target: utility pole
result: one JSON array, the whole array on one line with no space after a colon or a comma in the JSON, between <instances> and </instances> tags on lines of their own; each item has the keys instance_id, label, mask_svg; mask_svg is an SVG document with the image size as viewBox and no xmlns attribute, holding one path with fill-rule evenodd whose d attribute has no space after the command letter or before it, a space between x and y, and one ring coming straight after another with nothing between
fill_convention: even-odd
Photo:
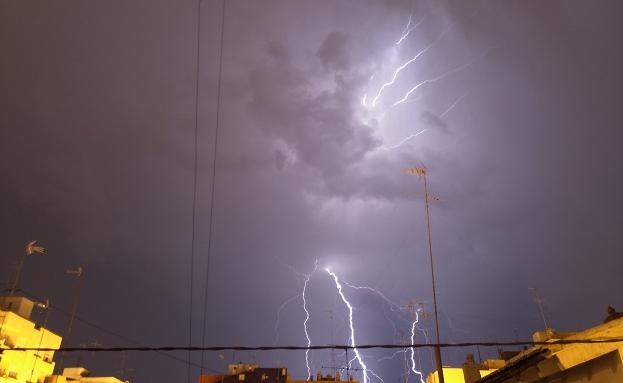
<instances>
[{"instance_id":1,"label":"utility pole","mask_svg":"<svg viewBox=\"0 0 623 383\"><path fill-rule=\"evenodd\" d=\"M430 220L429 197L427 181L427 169L422 166L408 169L408 174L424 179L426 219L428 236L428 241L430 264L433 295L434 311L436 335L436 341L435 352L436 362L439 379L439 383L445 383L443 372L442 358L441 356L439 328L437 303L436 294L435 278L433 257L432 248L432 241Z\"/></svg>"}]
</instances>

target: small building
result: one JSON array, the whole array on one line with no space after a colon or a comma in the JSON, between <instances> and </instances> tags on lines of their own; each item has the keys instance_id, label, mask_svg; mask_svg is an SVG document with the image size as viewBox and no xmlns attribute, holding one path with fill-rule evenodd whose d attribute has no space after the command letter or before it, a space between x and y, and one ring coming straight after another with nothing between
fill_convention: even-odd
<instances>
[{"instance_id":1,"label":"small building","mask_svg":"<svg viewBox=\"0 0 623 383\"><path fill-rule=\"evenodd\" d=\"M444 382L447 383L468 383L470 379L466 379L465 372L463 368L459 367L455 367L443 366ZM426 383L439 383L439 378L438 373L439 372L435 371L428 375L426 379ZM477 371L480 377L484 377L490 374L496 370L494 369L490 369L483 367Z\"/></svg>"},{"instance_id":2,"label":"small building","mask_svg":"<svg viewBox=\"0 0 623 383\"><path fill-rule=\"evenodd\" d=\"M236 383L240 382L249 383L286 383L287 379L287 368L262 368L258 365L248 364L233 364L228 366L228 374L219 375L215 374L200 375L199 379L199 383Z\"/></svg>"},{"instance_id":3,"label":"small building","mask_svg":"<svg viewBox=\"0 0 623 383\"><path fill-rule=\"evenodd\" d=\"M67 368L64 368L62 375L55 375L49 376L45 378L44 383L113 383L129 383L126 381L122 381L114 377L91 377L90 372L86 369L82 367L71 367Z\"/></svg>"},{"instance_id":4,"label":"small building","mask_svg":"<svg viewBox=\"0 0 623 383\"><path fill-rule=\"evenodd\" d=\"M0 383L65 383L69 382L82 383L125 383L115 377L91 377L88 370L82 367L72 367L64 369L62 375L54 375L54 351L14 350L18 348L49 349L60 349L62 337L35 323L31 320L31 315L34 308L38 306L48 308L25 297L12 297L0 297Z\"/></svg>"},{"instance_id":5,"label":"small building","mask_svg":"<svg viewBox=\"0 0 623 383\"><path fill-rule=\"evenodd\" d=\"M36 324L30 320L32 311L37 304L25 297L0 297L0 383L39 382L53 373L55 364L53 360L54 351L22 351L12 350L16 348L42 348L59 349L62 338L58 335Z\"/></svg>"},{"instance_id":6,"label":"small building","mask_svg":"<svg viewBox=\"0 0 623 383\"><path fill-rule=\"evenodd\" d=\"M538 345L519 352L507 353L508 358L502 358L498 360L487 360L475 366L477 373L474 373L474 365L470 370L468 361L461 367L443 367L445 383L623 383L623 316L609 309L609 315L604 323L579 332L569 333L558 332L551 329L534 333L533 340ZM427 383L439 383L437 370L427 377ZM573 343L573 341L596 340L616 340L611 342L599 343ZM569 343L555 343L562 340Z\"/></svg>"},{"instance_id":7,"label":"small building","mask_svg":"<svg viewBox=\"0 0 623 383\"><path fill-rule=\"evenodd\" d=\"M232 364L228 366L228 374L210 374L200 375L199 379L199 383L290 383L306 383L310 380L296 380L292 379L288 372L287 368L283 367L275 368L263 368L258 365L252 364L243 364ZM318 373L316 377L316 381L347 382L342 380L338 371L335 376L331 375L323 375ZM357 383L359 382L351 377L348 383Z\"/></svg>"},{"instance_id":8,"label":"small building","mask_svg":"<svg viewBox=\"0 0 623 383\"><path fill-rule=\"evenodd\" d=\"M504 367L480 380L481 383L580 383L594 382L599 383L623 383L623 341L603 343L577 343L542 345L533 347L522 352L508 361ZM623 339L623 318L619 317L596 326L576 333L558 333L552 330L534 333L533 338L534 342L552 342L560 339L569 342L577 340Z\"/></svg>"}]
</instances>

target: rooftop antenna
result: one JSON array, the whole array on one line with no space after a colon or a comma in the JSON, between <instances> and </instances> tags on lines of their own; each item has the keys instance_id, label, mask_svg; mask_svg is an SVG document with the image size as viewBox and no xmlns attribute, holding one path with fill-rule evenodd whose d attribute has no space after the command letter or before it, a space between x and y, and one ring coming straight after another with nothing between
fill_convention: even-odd
<instances>
[{"instance_id":1,"label":"rooftop antenna","mask_svg":"<svg viewBox=\"0 0 623 383\"><path fill-rule=\"evenodd\" d=\"M426 219L428 238L428 246L430 262L431 278L433 294L434 313L436 336L436 346L434 346L437 371L438 373L439 383L445 383L444 377L440 344L440 340L436 291L434 267L432 248L432 240L430 220L430 207L429 207L431 199L437 200L437 198L429 196L427 180L427 170L422 164L421 166L408 169L407 174L424 179L425 205Z\"/></svg>"},{"instance_id":2,"label":"rooftop antenna","mask_svg":"<svg viewBox=\"0 0 623 383\"><path fill-rule=\"evenodd\" d=\"M10 294L11 298L13 296L17 288L25 260L27 257L36 253L39 254L45 254L45 248L38 245L37 239L30 242L25 246L23 257L21 257L13 283L11 287Z\"/></svg>"},{"instance_id":3,"label":"rooftop antenna","mask_svg":"<svg viewBox=\"0 0 623 383\"><path fill-rule=\"evenodd\" d=\"M329 314L330 322L331 322L330 329L330 343L333 347L334 345L334 327L333 329L334 321L334 314L332 310L324 310ZM333 348L331 348L330 353L330 360L331 366L337 366L335 357L335 353ZM337 380L337 375L335 372L334 376L334 380Z\"/></svg>"},{"instance_id":4,"label":"rooftop antenna","mask_svg":"<svg viewBox=\"0 0 623 383\"><path fill-rule=\"evenodd\" d=\"M539 309L542 320L546 331L551 331L554 330L550 327L545 314L544 309L544 305L543 305L545 301L541 296L536 288L530 287L529 290L530 290L537 305Z\"/></svg>"},{"instance_id":5,"label":"rooftop antenna","mask_svg":"<svg viewBox=\"0 0 623 383\"><path fill-rule=\"evenodd\" d=\"M72 269L66 270L66 274L72 276L76 278L76 284L74 300L70 316L70 319L67 330L67 334L64 341L68 342L72 333L73 325L80 297L80 283L84 270L80 265L76 270ZM62 374L65 352L63 351L60 356L60 360L58 364L60 373L61 372Z\"/></svg>"}]
</instances>

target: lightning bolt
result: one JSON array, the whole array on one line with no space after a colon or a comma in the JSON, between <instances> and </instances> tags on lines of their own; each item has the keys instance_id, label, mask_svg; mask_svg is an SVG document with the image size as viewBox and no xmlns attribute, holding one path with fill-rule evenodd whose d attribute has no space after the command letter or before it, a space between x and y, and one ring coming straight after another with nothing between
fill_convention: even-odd
<instances>
[{"instance_id":1,"label":"lightning bolt","mask_svg":"<svg viewBox=\"0 0 623 383\"><path fill-rule=\"evenodd\" d=\"M399 350L393 353L392 356L386 356L381 358L376 361L379 362L387 360L391 360L395 358L398 354L405 353L407 352L406 348L405 350Z\"/></svg>"},{"instance_id":2,"label":"lightning bolt","mask_svg":"<svg viewBox=\"0 0 623 383\"><path fill-rule=\"evenodd\" d=\"M454 25L450 25L441 32L434 41L424 48L418 52L410 59L396 69L390 81L382 85L377 94L372 101L372 106L376 106L376 103L380 97L382 93L385 88L394 84L397 78L399 73L406 68L420 57L425 53L435 46L442 38Z\"/></svg>"},{"instance_id":3,"label":"lightning bolt","mask_svg":"<svg viewBox=\"0 0 623 383\"><path fill-rule=\"evenodd\" d=\"M394 84L398 76L398 74L412 63L416 61L421 55L425 53L431 48L433 44L431 44L420 51L414 56L403 64L401 65L395 70L391 80L383 84L382 85L376 95L373 99L371 104L373 107L377 105L376 104L382 93L385 88Z\"/></svg>"},{"instance_id":4,"label":"lightning bolt","mask_svg":"<svg viewBox=\"0 0 623 383\"><path fill-rule=\"evenodd\" d=\"M366 286L357 286L344 281L344 285L357 290L363 290L371 292L377 295L387 303L393 311L403 311L403 308L388 298L387 296L377 289ZM418 326L419 320L419 315L417 311L415 311L415 318L411 325L411 346L415 345L415 333L416 329L422 332L427 339L426 333ZM415 351L413 347L409 347L410 352L411 370L414 374L418 375L420 379L420 383L424 383L422 372L416 369L415 356ZM378 361L392 359L400 353L408 351L406 350L400 350L394 353L391 357L382 358ZM374 374L372 370L368 369L374 376L382 380L381 378Z\"/></svg>"},{"instance_id":5,"label":"lightning bolt","mask_svg":"<svg viewBox=\"0 0 623 383\"><path fill-rule=\"evenodd\" d=\"M357 360L363 371L363 383L368 383L368 369L361 356L358 349L356 347L355 335L353 319L353 308L349 301L346 298L342 290L342 287L336 274L331 272L329 268L324 269L334 280L336 287L341 298L344 303L347 307L349 311L350 342L351 346L353 349Z\"/></svg>"},{"instance_id":6,"label":"lightning bolt","mask_svg":"<svg viewBox=\"0 0 623 383\"><path fill-rule=\"evenodd\" d=\"M305 275L305 279L303 287L302 293L300 294L303 302L303 308L305 312L306 317L303 323L305 336L307 341L307 347L311 347L311 338L310 338L307 325L310 318L310 314L307 307L306 294L307 285L311 278L311 277L315 272L317 268L318 261L316 260L314 264L314 268L310 274ZM309 348L305 352L305 357L307 372L308 380L312 376L311 371L309 357Z\"/></svg>"},{"instance_id":7,"label":"lightning bolt","mask_svg":"<svg viewBox=\"0 0 623 383\"><path fill-rule=\"evenodd\" d=\"M413 347L412 346L410 349L411 370L413 373L418 375L420 379L420 383L424 383L423 376L422 372L417 370L416 368L415 359L415 351ZM419 316L416 310L415 314L415 318L412 324L411 329L411 346L415 345L415 330L419 321Z\"/></svg>"},{"instance_id":8,"label":"lightning bolt","mask_svg":"<svg viewBox=\"0 0 623 383\"><path fill-rule=\"evenodd\" d=\"M394 145L390 146L384 146L380 148L387 151L397 149L410 140L416 137L417 137L427 131L427 129L424 129L419 132L414 134L412 134L406 137L398 143Z\"/></svg>"},{"instance_id":9,"label":"lightning bolt","mask_svg":"<svg viewBox=\"0 0 623 383\"><path fill-rule=\"evenodd\" d=\"M454 101L444 112L440 114L441 119L442 118L446 115L453 109L457 106L460 101L467 95L465 94L463 94Z\"/></svg>"},{"instance_id":10,"label":"lightning bolt","mask_svg":"<svg viewBox=\"0 0 623 383\"><path fill-rule=\"evenodd\" d=\"M383 383L385 383L383 379L377 374L372 370L370 369L369 368L368 372L379 380Z\"/></svg>"},{"instance_id":11,"label":"lightning bolt","mask_svg":"<svg viewBox=\"0 0 623 383\"><path fill-rule=\"evenodd\" d=\"M408 91L403 97L403 98L391 105L395 106L406 102L410 95L418 89L424 85L434 83L443 79L453 74L464 70L470 66L490 52L488 51L476 58L462 65L452 69L434 78L424 80L417 84Z\"/></svg>"},{"instance_id":12,"label":"lightning bolt","mask_svg":"<svg viewBox=\"0 0 623 383\"><path fill-rule=\"evenodd\" d=\"M398 46L408 37L411 32L415 29L424 21L424 17L423 17L417 22L412 26L411 27L412 19L412 15L410 15L409 18L407 26L405 28L402 33L403 33L400 38L396 41L395 45Z\"/></svg>"},{"instance_id":13,"label":"lightning bolt","mask_svg":"<svg viewBox=\"0 0 623 383\"><path fill-rule=\"evenodd\" d=\"M371 292L379 297L388 304L389 307L392 312L400 311L403 309L399 305L392 301L384 294L380 291L371 287L365 286L357 286L349 283L343 280L344 285L357 290L363 290ZM398 334L398 329L396 325L392 319L388 316L384 305L383 308L383 312L384 316L391 325L394 331L394 335Z\"/></svg>"},{"instance_id":14,"label":"lightning bolt","mask_svg":"<svg viewBox=\"0 0 623 383\"><path fill-rule=\"evenodd\" d=\"M285 308L286 306L301 296L301 294L297 294L297 295L291 297L282 303L278 310L276 315L276 319L274 329L274 345L278 344L279 338L279 329L280 317L281 313Z\"/></svg>"},{"instance_id":15,"label":"lightning bolt","mask_svg":"<svg viewBox=\"0 0 623 383\"><path fill-rule=\"evenodd\" d=\"M402 308L397 304L392 301L385 295L380 291L371 287L365 286L359 286L351 284L343 280L343 284L351 288L358 290L364 290L369 291L377 295L390 305L393 311L394 307L396 310L394 311L398 311Z\"/></svg>"}]
</instances>

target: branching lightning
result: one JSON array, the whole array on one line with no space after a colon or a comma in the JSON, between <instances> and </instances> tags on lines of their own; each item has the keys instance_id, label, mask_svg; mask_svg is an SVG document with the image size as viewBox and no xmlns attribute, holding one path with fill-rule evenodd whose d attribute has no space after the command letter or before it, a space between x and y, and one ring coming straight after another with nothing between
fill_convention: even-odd
<instances>
[{"instance_id":1,"label":"branching lightning","mask_svg":"<svg viewBox=\"0 0 623 383\"><path fill-rule=\"evenodd\" d=\"M462 99L467 95L465 94L463 94L454 101L444 112L440 114L441 119L442 118L446 115L459 104Z\"/></svg>"},{"instance_id":2,"label":"branching lightning","mask_svg":"<svg viewBox=\"0 0 623 383\"><path fill-rule=\"evenodd\" d=\"M383 84L382 85L376 95L373 99L371 104L373 107L377 105L376 104L382 93L385 88L394 84L398 76L398 74L412 63L416 61L421 55L425 53L431 48L433 44L431 44L421 50L414 56L396 69L390 81Z\"/></svg>"},{"instance_id":3,"label":"branching lightning","mask_svg":"<svg viewBox=\"0 0 623 383\"><path fill-rule=\"evenodd\" d=\"M353 349L357 360L363 371L363 383L368 383L368 369L361 356L358 349L356 347L355 335L353 319L353 308L349 301L346 298L342 290L342 287L336 274L330 271L327 267L325 270L334 280L336 287L341 298L344 303L347 307L349 311L350 342L351 346Z\"/></svg>"},{"instance_id":4,"label":"branching lightning","mask_svg":"<svg viewBox=\"0 0 623 383\"><path fill-rule=\"evenodd\" d=\"M378 359L377 362L378 362L395 359L394 358L399 354L408 352L407 351L407 349L403 350L400 350L396 351L390 356L386 356Z\"/></svg>"},{"instance_id":5,"label":"branching lightning","mask_svg":"<svg viewBox=\"0 0 623 383\"><path fill-rule=\"evenodd\" d=\"M423 376L422 372L416 369L415 356L415 351L413 347L412 348L411 346L410 351L411 371L419 376L420 379L420 383L424 383ZM413 322L412 321L411 332L411 345L413 346L415 343L415 330L419 321L419 315L416 310L415 314L415 318Z\"/></svg>"},{"instance_id":6,"label":"branching lightning","mask_svg":"<svg viewBox=\"0 0 623 383\"><path fill-rule=\"evenodd\" d=\"M377 374L372 370L370 369L368 369L368 372L375 377L382 383L385 383L383 379Z\"/></svg>"},{"instance_id":7,"label":"branching lightning","mask_svg":"<svg viewBox=\"0 0 623 383\"><path fill-rule=\"evenodd\" d=\"M416 137L417 137L427 131L427 129L423 129L417 133L409 135L396 144L391 146L384 146L380 148L387 151L391 150L394 150L400 147L407 142Z\"/></svg>"},{"instance_id":8,"label":"branching lightning","mask_svg":"<svg viewBox=\"0 0 623 383\"><path fill-rule=\"evenodd\" d=\"M413 87L404 95L402 99L399 100L392 105L393 106L406 102L410 95L418 89L423 86L427 84L434 83L443 79L453 74L464 70L475 63L475 62L489 52L484 52L486 53L462 65L452 69L434 78L424 80L417 84Z\"/></svg>"},{"instance_id":9,"label":"branching lightning","mask_svg":"<svg viewBox=\"0 0 623 383\"><path fill-rule=\"evenodd\" d=\"M303 308L306 315L305 319L303 323L305 336L307 341L307 346L310 347L311 345L311 338L310 338L307 325L310 318L310 314L307 307L306 294L307 285L317 268L317 259L314 264L314 268L310 274L305 275L305 279L301 295L303 303ZM307 349L305 353L306 366L307 370L307 374L308 380L312 376L311 371L309 357L309 349Z\"/></svg>"},{"instance_id":10,"label":"branching lightning","mask_svg":"<svg viewBox=\"0 0 623 383\"><path fill-rule=\"evenodd\" d=\"M371 287L365 286L359 286L351 284L345 281L341 282L347 286L354 289L359 290L364 290L369 291L377 295L381 298L386 302L387 302L392 309L392 311L398 311L402 309L399 305L392 301L385 295L380 291L377 289Z\"/></svg>"},{"instance_id":11,"label":"branching lightning","mask_svg":"<svg viewBox=\"0 0 623 383\"><path fill-rule=\"evenodd\" d=\"M412 19L412 15L410 15L409 18L407 26L405 28L402 33L401 37L396 41L395 45L397 46L401 44L409 35L412 31L418 27L424 20L424 16L412 26L411 27Z\"/></svg>"},{"instance_id":12,"label":"branching lightning","mask_svg":"<svg viewBox=\"0 0 623 383\"><path fill-rule=\"evenodd\" d=\"M343 284L353 289L369 291L377 295L387 303L393 311L401 311L405 309L389 299L387 296L377 289L366 286L357 286L344 281ZM411 335L410 339L411 345L415 345L415 333L416 329L424 333L424 334L427 339L426 333L418 326L419 318L419 314L417 310L414 313L415 317L411 325ZM422 372L416 369L415 354L415 350L411 346L410 351L411 370L414 374L419 375L420 383L424 383ZM391 357L378 359L379 361L392 359L400 353L408 351L406 350L400 350L394 353ZM382 380L378 375L369 370L374 376Z\"/></svg>"},{"instance_id":13,"label":"branching lightning","mask_svg":"<svg viewBox=\"0 0 623 383\"><path fill-rule=\"evenodd\" d=\"M285 308L286 306L301 296L301 294L297 294L297 295L291 297L284 301L277 311L275 324L274 329L274 340L273 344L276 346L279 340L279 329L280 317L281 313Z\"/></svg>"},{"instance_id":14,"label":"branching lightning","mask_svg":"<svg viewBox=\"0 0 623 383\"><path fill-rule=\"evenodd\" d=\"M410 59L400 66L395 70L391 80L388 82L383 84L372 101L372 106L376 106L376 104L382 93L385 88L394 84L397 78L399 73L406 68L420 57L425 53L435 46L441 39L451 29L452 25L443 30L437 37L434 41L424 48L418 52Z\"/></svg>"}]
</instances>

